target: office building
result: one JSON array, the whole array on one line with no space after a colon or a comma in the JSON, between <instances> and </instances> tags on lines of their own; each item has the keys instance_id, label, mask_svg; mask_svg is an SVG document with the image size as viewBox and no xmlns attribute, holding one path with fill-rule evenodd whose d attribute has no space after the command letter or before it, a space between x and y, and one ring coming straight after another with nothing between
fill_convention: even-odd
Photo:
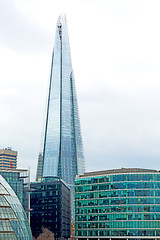
<instances>
[{"instance_id":1,"label":"office building","mask_svg":"<svg viewBox=\"0 0 160 240\"><path fill-rule=\"evenodd\" d=\"M0 174L7 182L11 187L17 196L21 203L23 207L27 214L28 216L28 211L30 208L29 203L30 205L29 192L29 175L29 171L24 169L8 169L4 168L3 170L1 167L0 172Z\"/></svg>"},{"instance_id":2,"label":"office building","mask_svg":"<svg viewBox=\"0 0 160 240\"><path fill-rule=\"evenodd\" d=\"M68 239L70 236L71 218L70 195L70 190L63 180L57 178L51 177L42 179L44 180L40 182L31 183L31 188L35 190L31 194L31 227L33 236L37 237L42 231L42 228L46 228L50 230L50 231L54 233L55 239Z\"/></svg>"},{"instance_id":3,"label":"office building","mask_svg":"<svg viewBox=\"0 0 160 240\"><path fill-rule=\"evenodd\" d=\"M3 168L16 169L17 165L17 151L13 151L9 146L8 148L2 149L0 149L0 168Z\"/></svg>"},{"instance_id":4,"label":"office building","mask_svg":"<svg viewBox=\"0 0 160 240\"><path fill-rule=\"evenodd\" d=\"M72 198L74 199L74 179L77 174L83 174L85 169L84 162L82 139L81 135L77 99L74 80L74 76L71 62L71 58L68 35L66 19L64 15L61 15L58 19L56 28L55 43L52 59L50 82L49 91L45 130L44 137L44 142L42 151L39 155L36 180L39 181L43 177L58 177L64 180L71 189ZM74 207L72 204L72 216L74 213Z\"/></svg>"},{"instance_id":5,"label":"office building","mask_svg":"<svg viewBox=\"0 0 160 240\"><path fill-rule=\"evenodd\" d=\"M11 240L9 239L16 240L32 240L32 236L31 231L27 217L21 204L18 198L12 189L3 177L0 174L0 239L3 240Z\"/></svg>"},{"instance_id":6,"label":"office building","mask_svg":"<svg viewBox=\"0 0 160 240\"><path fill-rule=\"evenodd\" d=\"M135 239L160 239L160 172L155 170L141 169L127 169L123 168L120 169L101 171L87 173L76 177L75 184L75 229L76 239Z\"/></svg>"}]
</instances>

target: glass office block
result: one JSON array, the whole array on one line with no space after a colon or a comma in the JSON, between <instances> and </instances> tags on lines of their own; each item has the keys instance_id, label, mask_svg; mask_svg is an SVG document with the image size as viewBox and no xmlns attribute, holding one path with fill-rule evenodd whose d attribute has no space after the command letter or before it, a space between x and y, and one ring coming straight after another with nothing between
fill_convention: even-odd
<instances>
[{"instance_id":1,"label":"glass office block","mask_svg":"<svg viewBox=\"0 0 160 240\"><path fill-rule=\"evenodd\" d=\"M80 238L85 236L89 238L95 237L102 238L108 236L112 238L117 237L120 239L126 237L126 238L140 237L149 239L149 237L160 236L159 227L160 229L160 173L155 170L135 169L115 170L117 169L105 171L85 174L76 178L75 183L75 215L76 237Z\"/></svg>"}]
</instances>

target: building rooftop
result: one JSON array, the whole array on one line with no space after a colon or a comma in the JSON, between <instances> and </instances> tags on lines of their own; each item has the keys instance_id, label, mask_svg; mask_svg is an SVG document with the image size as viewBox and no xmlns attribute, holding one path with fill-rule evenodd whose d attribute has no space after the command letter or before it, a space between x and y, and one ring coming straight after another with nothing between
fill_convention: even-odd
<instances>
[{"instance_id":1,"label":"building rooftop","mask_svg":"<svg viewBox=\"0 0 160 240\"><path fill-rule=\"evenodd\" d=\"M30 170L27 169L18 169L4 168L0 168L0 172L25 172Z\"/></svg>"},{"instance_id":2,"label":"building rooftop","mask_svg":"<svg viewBox=\"0 0 160 240\"><path fill-rule=\"evenodd\" d=\"M44 184L45 186L46 182L48 184L55 184L59 182L60 182L64 185L69 189L71 188L66 184L64 180L58 177L54 177L48 176L50 177L45 177L41 179L43 180L39 181L31 182L31 184L41 184L39 185Z\"/></svg>"},{"instance_id":3,"label":"building rooftop","mask_svg":"<svg viewBox=\"0 0 160 240\"><path fill-rule=\"evenodd\" d=\"M6 154L15 155L17 156L17 151L11 149L13 148L10 147L6 147L8 148L0 149L0 153L2 154Z\"/></svg>"},{"instance_id":4,"label":"building rooftop","mask_svg":"<svg viewBox=\"0 0 160 240\"><path fill-rule=\"evenodd\" d=\"M82 175L79 175L75 178L81 178L86 177L97 176L109 174L113 174L126 173L146 173L144 172L149 173L147 172L152 173L152 172L155 173L159 173L159 171L151 169L147 169L135 168L123 168L119 169L115 169L105 170L90 172L87 172Z\"/></svg>"}]
</instances>

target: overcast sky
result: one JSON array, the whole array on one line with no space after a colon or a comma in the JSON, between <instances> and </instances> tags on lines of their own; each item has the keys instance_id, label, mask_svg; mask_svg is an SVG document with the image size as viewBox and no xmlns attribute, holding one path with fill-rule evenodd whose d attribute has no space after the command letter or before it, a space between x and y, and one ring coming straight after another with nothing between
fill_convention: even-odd
<instances>
[{"instance_id":1,"label":"overcast sky","mask_svg":"<svg viewBox=\"0 0 160 240\"><path fill-rule=\"evenodd\" d=\"M58 16L62 13L66 13L68 27L72 61L75 77L78 99L86 165L86 170L89 171L125 167L138 167L160 169L160 30L160 0L150 0L66 0L0 0L0 109L1 113L0 124L0 149L9 146L18 151L18 168L31 168L32 181L34 179L37 166L37 159L40 148L42 128L44 123L44 115L48 89L52 51L54 44L55 29Z\"/></svg>"}]
</instances>

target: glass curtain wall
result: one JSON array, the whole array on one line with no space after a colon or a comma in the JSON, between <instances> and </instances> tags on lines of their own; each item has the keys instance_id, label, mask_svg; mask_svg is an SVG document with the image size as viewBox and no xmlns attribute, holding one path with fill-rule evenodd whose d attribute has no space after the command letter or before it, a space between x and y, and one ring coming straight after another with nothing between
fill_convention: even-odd
<instances>
[{"instance_id":1,"label":"glass curtain wall","mask_svg":"<svg viewBox=\"0 0 160 240\"><path fill-rule=\"evenodd\" d=\"M49 90L46 124L44 140L44 147L42 152L39 156L38 166L37 171L37 181L43 177L59 177L63 179L71 189L72 199L74 199L74 182L76 174L83 174L85 169L84 162L82 139L81 135L76 92L75 88L74 77L72 67L71 58L68 35L66 19L64 15L61 15L58 19L56 28L55 43L52 59L50 83ZM74 210L74 204L72 209Z\"/></svg>"},{"instance_id":2,"label":"glass curtain wall","mask_svg":"<svg viewBox=\"0 0 160 240\"><path fill-rule=\"evenodd\" d=\"M150 173L146 173L112 174L103 176L81 177L76 179L75 208L76 236L80 237L89 236L105 237L114 236L125 236L129 237L138 236L146 237L153 236L160 236L160 173Z\"/></svg>"}]
</instances>

